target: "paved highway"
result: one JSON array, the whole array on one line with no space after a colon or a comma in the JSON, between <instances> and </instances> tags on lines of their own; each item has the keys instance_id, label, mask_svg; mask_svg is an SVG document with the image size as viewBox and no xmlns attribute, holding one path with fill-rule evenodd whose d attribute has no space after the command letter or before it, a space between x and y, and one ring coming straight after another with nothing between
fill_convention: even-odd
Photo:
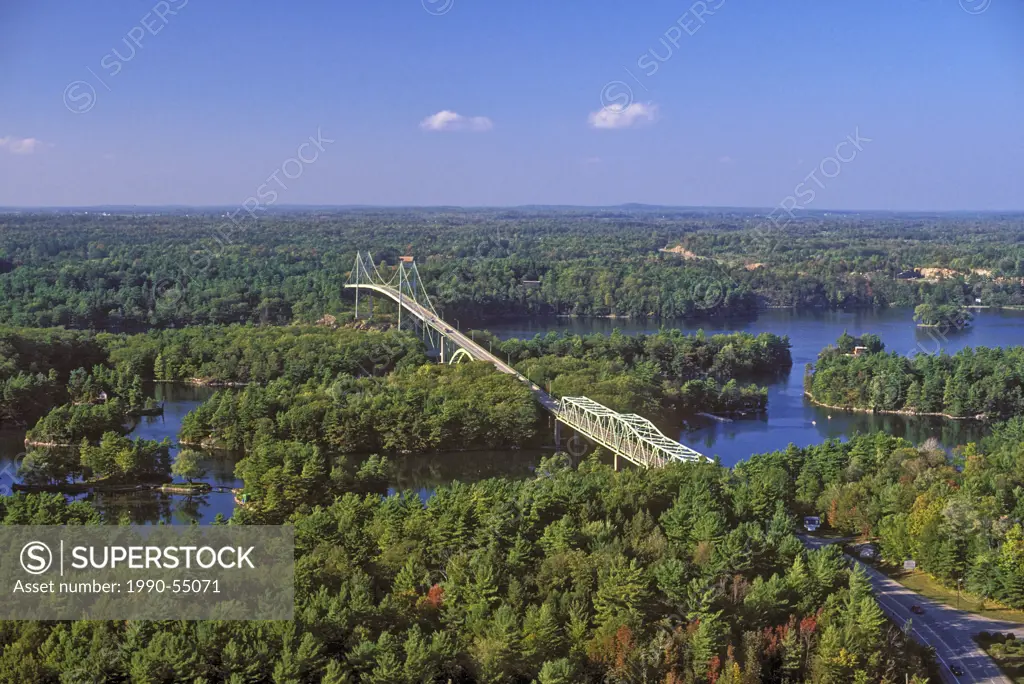
<instances>
[{"instance_id":1,"label":"paved highway","mask_svg":"<svg viewBox=\"0 0 1024 684\"><path fill-rule=\"evenodd\" d=\"M863 568L872 584L880 606L897 625L903 625L911 618L912 636L920 643L934 648L944 683L966 682L982 684L1012 684L1010 679L1002 675L995 662L976 645L972 637L982 631L1012 633L1024 638L1024 625L982 617L975 614L957 610L944 604L932 601L910 590L876 570L850 557ZM809 548L817 548L840 540L824 540L811 537L800 537ZM915 605L923 609L923 614L914 614L910 608ZM951 670L956 666L965 673L958 677Z\"/></svg>"}]
</instances>

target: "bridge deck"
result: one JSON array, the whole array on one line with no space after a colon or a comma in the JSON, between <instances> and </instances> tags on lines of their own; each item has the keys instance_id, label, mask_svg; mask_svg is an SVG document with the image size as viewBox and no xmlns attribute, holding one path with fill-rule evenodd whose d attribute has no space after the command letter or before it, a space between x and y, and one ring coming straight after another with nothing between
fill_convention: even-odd
<instances>
[{"instance_id":1,"label":"bridge deck","mask_svg":"<svg viewBox=\"0 0 1024 684\"><path fill-rule=\"evenodd\" d=\"M387 296L400 304L422 321L467 351L474 360L489 361L500 371L515 377L528 386L538 401L544 409L557 416L559 403L540 387L466 335L455 329L429 309L406 297L400 297L398 292L389 287L369 284L347 284L345 288L367 288Z\"/></svg>"},{"instance_id":2,"label":"bridge deck","mask_svg":"<svg viewBox=\"0 0 1024 684\"><path fill-rule=\"evenodd\" d=\"M585 397L566 397L561 404L536 384L466 335L453 328L433 311L389 286L365 283L345 284L345 288L365 288L384 295L398 303L424 323L466 351L474 360L487 361L496 367L499 371L515 377L529 388L540 405L557 419L630 461L643 467L660 466L672 461L707 460L704 456L680 443L666 437L645 418L634 414L620 414Z\"/></svg>"}]
</instances>

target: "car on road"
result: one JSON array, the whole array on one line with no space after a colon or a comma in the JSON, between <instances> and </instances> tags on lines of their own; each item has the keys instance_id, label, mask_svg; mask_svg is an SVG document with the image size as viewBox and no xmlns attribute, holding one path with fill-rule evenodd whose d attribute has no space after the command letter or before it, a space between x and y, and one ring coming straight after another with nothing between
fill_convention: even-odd
<instances>
[{"instance_id":1,"label":"car on road","mask_svg":"<svg viewBox=\"0 0 1024 684\"><path fill-rule=\"evenodd\" d=\"M950 666L950 670L955 676L960 677L964 675L965 673L963 669L956 665Z\"/></svg>"},{"instance_id":2,"label":"car on road","mask_svg":"<svg viewBox=\"0 0 1024 684\"><path fill-rule=\"evenodd\" d=\"M912 605L910 609L914 614L920 615L924 613L925 612L923 608L918 605Z\"/></svg>"}]
</instances>

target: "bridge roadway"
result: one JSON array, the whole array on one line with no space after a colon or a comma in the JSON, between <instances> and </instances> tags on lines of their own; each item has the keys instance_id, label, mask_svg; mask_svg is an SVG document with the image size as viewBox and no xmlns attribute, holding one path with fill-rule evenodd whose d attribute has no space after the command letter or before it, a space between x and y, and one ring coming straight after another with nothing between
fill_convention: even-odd
<instances>
[{"instance_id":1,"label":"bridge roadway","mask_svg":"<svg viewBox=\"0 0 1024 684\"><path fill-rule=\"evenodd\" d=\"M368 283L345 284L346 288L365 288L388 297L463 350L474 360L489 362L501 372L513 376L528 387L541 406L559 421L572 428L589 439L609 449L614 455L617 470L619 455L640 467L660 467L674 461L683 462L704 461L709 460L698 452L664 435L647 419L635 414L620 414L585 397L564 397L560 403L535 383L467 336L452 327L432 310L386 284Z\"/></svg>"},{"instance_id":2,"label":"bridge roadway","mask_svg":"<svg viewBox=\"0 0 1024 684\"><path fill-rule=\"evenodd\" d=\"M395 289L387 286L361 283L362 284L346 284L345 288L366 288L384 295L397 302L424 323L431 327L463 349L475 360L487 361L495 366L499 371L513 376L528 386L535 397L544 409L557 417L559 412L559 403L540 387L477 343L471 338L450 326L432 311L408 297L401 296Z\"/></svg>"}]
</instances>

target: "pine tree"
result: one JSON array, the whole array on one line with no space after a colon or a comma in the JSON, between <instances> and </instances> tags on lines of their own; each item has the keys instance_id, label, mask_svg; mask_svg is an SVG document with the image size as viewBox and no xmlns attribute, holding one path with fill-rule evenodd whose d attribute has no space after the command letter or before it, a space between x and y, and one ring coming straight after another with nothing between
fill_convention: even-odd
<instances>
[{"instance_id":1,"label":"pine tree","mask_svg":"<svg viewBox=\"0 0 1024 684\"><path fill-rule=\"evenodd\" d=\"M785 581L793 601L797 606L799 611L804 614L810 612L816 604L816 598L812 579L803 554L798 554L786 574Z\"/></svg>"},{"instance_id":2,"label":"pine tree","mask_svg":"<svg viewBox=\"0 0 1024 684\"><path fill-rule=\"evenodd\" d=\"M675 604L686 602L688 588L687 575L687 564L681 560L669 557L663 560L653 567L653 572L659 591Z\"/></svg>"},{"instance_id":3,"label":"pine tree","mask_svg":"<svg viewBox=\"0 0 1024 684\"><path fill-rule=\"evenodd\" d=\"M392 586L392 593L401 595L414 596L430 584L429 572L415 557L409 557L402 568L396 576Z\"/></svg>"},{"instance_id":4,"label":"pine tree","mask_svg":"<svg viewBox=\"0 0 1024 684\"><path fill-rule=\"evenodd\" d=\"M857 657L859 662L864 663L877 656L883 645L883 629L886 622L886 618L874 598L870 595L861 598L847 614L847 621L849 637L847 641L848 646Z\"/></svg>"},{"instance_id":5,"label":"pine tree","mask_svg":"<svg viewBox=\"0 0 1024 684\"><path fill-rule=\"evenodd\" d=\"M813 667L814 676L812 680L826 684L843 684L850 681L852 664L842 643L840 632L836 625L830 624L823 630L815 653Z\"/></svg>"},{"instance_id":6,"label":"pine tree","mask_svg":"<svg viewBox=\"0 0 1024 684\"><path fill-rule=\"evenodd\" d=\"M607 569L599 573L598 589L593 601L596 622L600 625L607 625L617 621L636 621L644 614L649 596L648 586L642 569L634 558L629 560L620 555L615 558Z\"/></svg>"},{"instance_id":7,"label":"pine tree","mask_svg":"<svg viewBox=\"0 0 1024 684\"><path fill-rule=\"evenodd\" d=\"M559 652L561 647L561 638L559 626L553 606L550 602L546 602L539 607L531 605L527 610L524 621L522 642L524 656L530 661L542 663L551 655Z\"/></svg>"},{"instance_id":8,"label":"pine tree","mask_svg":"<svg viewBox=\"0 0 1024 684\"><path fill-rule=\"evenodd\" d=\"M376 664L365 681L371 684L394 684L403 680L403 667L397 654L391 651L387 651L378 654Z\"/></svg>"},{"instance_id":9,"label":"pine tree","mask_svg":"<svg viewBox=\"0 0 1024 684\"><path fill-rule=\"evenodd\" d=\"M308 632L299 637L293 622L291 628L285 633L280 654L274 669L274 680L278 682L297 682L306 681L311 678L314 672L319 672L323 665L322 646L311 633Z\"/></svg>"},{"instance_id":10,"label":"pine tree","mask_svg":"<svg viewBox=\"0 0 1024 684\"><path fill-rule=\"evenodd\" d=\"M911 382L907 390L906 396L903 403L903 407L907 409L915 409L920 410L923 401L921 384L917 379L911 380Z\"/></svg>"},{"instance_id":11,"label":"pine tree","mask_svg":"<svg viewBox=\"0 0 1024 684\"><path fill-rule=\"evenodd\" d=\"M966 409L966 401L965 393L966 387L959 384L954 375L946 379L943 395L943 409L945 413L954 416L963 416Z\"/></svg>"},{"instance_id":12,"label":"pine tree","mask_svg":"<svg viewBox=\"0 0 1024 684\"><path fill-rule=\"evenodd\" d=\"M590 630L590 615L585 603L581 601L575 601L571 603L569 610L569 620L566 631L571 651L577 654L581 654L585 652L587 642L589 638Z\"/></svg>"},{"instance_id":13,"label":"pine tree","mask_svg":"<svg viewBox=\"0 0 1024 684\"><path fill-rule=\"evenodd\" d=\"M712 658L717 656L723 648L728 627L722 618L723 611L703 613L700 617L698 625L693 635L691 645L693 657L694 669L700 676L706 673Z\"/></svg>"},{"instance_id":14,"label":"pine tree","mask_svg":"<svg viewBox=\"0 0 1024 684\"><path fill-rule=\"evenodd\" d=\"M781 646L782 655L780 669L780 675L784 684L791 684L801 681L801 675L803 659L802 647L798 638L798 631L795 617L790 619Z\"/></svg>"},{"instance_id":15,"label":"pine tree","mask_svg":"<svg viewBox=\"0 0 1024 684\"><path fill-rule=\"evenodd\" d=\"M866 572L862 565L857 562L849 575L849 582L848 586L849 590L846 601L847 607L852 608L859 604L865 598L870 598L872 595L872 588Z\"/></svg>"},{"instance_id":16,"label":"pine tree","mask_svg":"<svg viewBox=\"0 0 1024 684\"><path fill-rule=\"evenodd\" d=\"M776 500L775 510L767 528L767 537L773 544L777 544L784 538L797 532L797 529L792 517L788 512L784 501Z\"/></svg>"},{"instance_id":17,"label":"pine tree","mask_svg":"<svg viewBox=\"0 0 1024 684\"><path fill-rule=\"evenodd\" d=\"M470 648L470 652L477 666L481 681L498 683L511 680L513 671L521 662L521 654L520 631L516 616L509 606L501 605L495 611L493 616L485 628L483 634L475 638Z\"/></svg>"},{"instance_id":18,"label":"pine tree","mask_svg":"<svg viewBox=\"0 0 1024 684\"><path fill-rule=\"evenodd\" d=\"M1001 577L999 597L1006 604L1016 608L1024 608L1024 574L1017 572L1004 570Z\"/></svg>"},{"instance_id":19,"label":"pine tree","mask_svg":"<svg viewBox=\"0 0 1024 684\"><path fill-rule=\"evenodd\" d=\"M557 660L545 662L541 668L537 681L538 684L573 684L578 681L575 671L571 663L568 659L563 658Z\"/></svg>"},{"instance_id":20,"label":"pine tree","mask_svg":"<svg viewBox=\"0 0 1024 684\"><path fill-rule=\"evenodd\" d=\"M421 682L429 682L433 680L437 671L437 659L434 651L418 625L414 625L409 630L404 644L405 660L403 667L404 682L408 684L417 684Z\"/></svg>"}]
</instances>

